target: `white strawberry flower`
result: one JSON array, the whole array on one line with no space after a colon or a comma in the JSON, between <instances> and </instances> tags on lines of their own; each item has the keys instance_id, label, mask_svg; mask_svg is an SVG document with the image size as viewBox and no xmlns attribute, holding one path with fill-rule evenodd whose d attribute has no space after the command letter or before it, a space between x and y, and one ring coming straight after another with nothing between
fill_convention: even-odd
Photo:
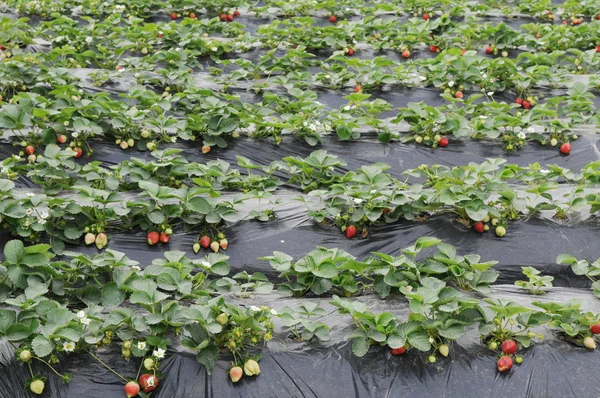
<instances>
[{"instance_id":1,"label":"white strawberry flower","mask_svg":"<svg viewBox=\"0 0 600 398\"><path fill-rule=\"evenodd\" d=\"M92 40L92 37L87 36L85 40L88 44L92 42L93 38Z\"/></svg>"},{"instance_id":2,"label":"white strawberry flower","mask_svg":"<svg viewBox=\"0 0 600 398\"><path fill-rule=\"evenodd\" d=\"M145 350L146 348L146 342L140 341L139 343L138 341L137 348L140 350Z\"/></svg>"},{"instance_id":3,"label":"white strawberry flower","mask_svg":"<svg viewBox=\"0 0 600 398\"><path fill-rule=\"evenodd\" d=\"M212 266L212 264L210 262L206 261L202 261L201 264L203 266L210 269Z\"/></svg>"},{"instance_id":4,"label":"white strawberry flower","mask_svg":"<svg viewBox=\"0 0 600 398\"><path fill-rule=\"evenodd\" d=\"M72 342L64 342L63 344L63 348L65 352L73 352L75 348L75 344Z\"/></svg>"},{"instance_id":5,"label":"white strawberry flower","mask_svg":"<svg viewBox=\"0 0 600 398\"><path fill-rule=\"evenodd\" d=\"M453 82L455 81L450 81L449 83L448 81L448 86L451 87L453 87L455 83Z\"/></svg>"},{"instance_id":6,"label":"white strawberry flower","mask_svg":"<svg viewBox=\"0 0 600 398\"><path fill-rule=\"evenodd\" d=\"M494 94L494 92L491 92L491 91L486 94L489 96L493 96Z\"/></svg>"},{"instance_id":7,"label":"white strawberry flower","mask_svg":"<svg viewBox=\"0 0 600 398\"><path fill-rule=\"evenodd\" d=\"M80 319L84 318L86 317L86 313L82 310L81 310L75 315Z\"/></svg>"},{"instance_id":8,"label":"white strawberry flower","mask_svg":"<svg viewBox=\"0 0 600 398\"><path fill-rule=\"evenodd\" d=\"M82 324L86 326L90 324L91 320L90 318L85 317L80 320L80 321Z\"/></svg>"},{"instance_id":9,"label":"white strawberry flower","mask_svg":"<svg viewBox=\"0 0 600 398\"><path fill-rule=\"evenodd\" d=\"M132 269L137 272L137 271L141 271L141 267L137 266L132 266Z\"/></svg>"},{"instance_id":10,"label":"white strawberry flower","mask_svg":"<svg viewBox=\"0 0 600 398\"><path fill-rule=\"evenodd\" d=\"M250 307L251 311L256 312L257 312L261 311L260 307L254 306L252 306Z\"/></svg>"},{"instance_id":11,"label":"white strawberry flower","mask_svg":"<svg viewBox=\"0 0 600 398\"><path fill-rule=\"evenodd\" d=\"M353 199L354 203L359 204L360 204L364 201L363 200L359 198L355 198Z\"/></svg>"},{"instance_id":12,"label":"white strawberry flower","mask_svg":"<svg viewBox=\"0 0 600 398\"><path fill-rule=\"evenodd\" d=\"M153 351L153 356L154 356L159 359L160 359L164 358L165 354L165 350L164 350L160 348L156 348L158 349Z\"/></svg>"},{"instance_id":13,"label":"white strawberry flower","mask_svg":"<svg viewBox=\"0 0 600 398\"><path fill-rule=\"evenodd\" d=\"M31 192L28 192L26 195L26 196L31 198L31 197L35 196L35 194Z\"/></svg>"},{"instance_id":14,"label":"white strawberry flower","mask_svg":"<svg viewBox=\"0 0 600 398\"><path fill-rule=\"evenodd\" d=\"M26 210L26 215L28 215L28 216L32 214L33 212L34 211L30 208Z\"/></svg>"},{"instance_id":15,"label":"white strawberry flower","mask_svg":"<svg viewBox=\"0 0 600 398\"><path fill-rule=\"evenodd\" d=\"M273 316L277 316L278 314L276 310L275 309L271 309L270 311Z\"/></svg>"},{"instance_id":16,"label":"white strawberry flower","mask_svg":"<svg viewBox=\"0 0 600 398\"><path fill-rule=\"evenodd\" d=\"M523 139L527 138L526 137L526 134L523 132L521 132L517 134L518 138Z\"/></svg>"}]
</instances>

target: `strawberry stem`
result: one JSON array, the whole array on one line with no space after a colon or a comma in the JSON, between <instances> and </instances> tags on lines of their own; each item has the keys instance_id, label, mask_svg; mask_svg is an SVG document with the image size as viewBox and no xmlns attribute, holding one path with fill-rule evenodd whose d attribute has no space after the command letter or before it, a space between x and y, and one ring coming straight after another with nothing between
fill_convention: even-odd
<instances>
[{"instance_id":1,"label":"strawberry stem","mask_svg":"<svg viewBox=\"0 0 600 398\"><path fill-rule=\"evenodd\" d=\"M91 352L88 350L86 350L91 356L104 366L113 373L119 377L127 383L127 382L130 382L114 370L107 365L101 360Z\"/></svg>"},{"instance_id":2,"label":"strawberry stem","mask_svg":"<svg viewBox=\"0 0 600 398\"><path fill-rule=\"evenodd\" d=\"M54 367L44 360L38 357L32 357L43 363L47 366L56 374L60 377L64 379L65 377L65 376L59 373Z\"/></svg>"}]
</instances>

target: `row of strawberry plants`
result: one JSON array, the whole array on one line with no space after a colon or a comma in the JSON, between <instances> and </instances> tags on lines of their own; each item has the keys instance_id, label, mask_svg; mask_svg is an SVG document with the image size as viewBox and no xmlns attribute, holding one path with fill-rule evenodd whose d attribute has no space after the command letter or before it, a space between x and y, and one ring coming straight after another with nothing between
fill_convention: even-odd
<instances>
[{"instance_id":1,"label":"row of strawberry plants","mask_svg":"<svg viewBox=\"0 0 600 398\"><path fill-rule=\"evenodd\" d=\"M377 15L383 13L421 17L425 20L435 17L443 10L453 16L472 15L484 16L489 15L496 16L497 11L509 16L517 14L527 15L549 21L559 18L567 23L579 24L586 18L596 18L600 15L597 4L594 0L570 0L557 4L548 0L544 1L526 0L515 4L503 2L489 2L485 3L444 0L432 0L415 2L409 1L392 1L379 3L351 0L298 1L291 3L280 0L267 0L262 5L240 0L214 0L204 1L201 6L191 1L173 0L162 2L151 0L128 2L124 4L97 0L62 0L58 1L38 0L9 0L4 3L20 13L47 16L53 13L71 13L74 9L86 16L105 16L113 14L121 14L147 18L162 14L176 20L184 15L208 14L214 16L233 15L241 9L259 17L323 15L333 22L339 18L348 18L360 15Z\"/></svg>"},{"instance_id":2,"label":"row of strawberry plants","mask_svg":"<svg viewBox=\"0 0 600 398\"><path fill-rule=\"evenodd\" d=\"M223 148L242 134L259 139L270 139L278 145L285 135L292 134L303 139L310 145L316 145L333 132L343 141L360 138L360 130L365 128L376 133L380 141L411 141L437 147L442 136L469 137L479 140L499 140L507 152L516 151L530 141L559 148L564 144L568 144L561 152L568 155L574 129L599 122L599 114L593 102L594 97L583 83L574 83L564 96L551 97L539 105L525 82L513 104L497 101L493 92L486 92L485 82L473 83L482 85L484 93L464 97L461 88L465 83L456 75L445 82L434 80L446 93L441 95L451 103L437 108L421 103L409 103L407 108L396 108L397 116L389 121L380 120L380 114L395 110L387 101L372 98L360 89L344 98L348 102L337 111L329 110L319 102L316 91L290 88L287 97L264 91L262 101L255 104L237 102L238 97L189 88L182 92L160 96L149 88L137 86L122 96L132 101L142 101L130 110L125 102L110 98L104 94L85 95L73 85L64 87L54 99L45 98L42 94L21 92L0 108L0 125L16 146L21 144L30 156L47 144L68 144L78 158L85 153L92 155L90 143L100 137L111 139L124 150L131 148L150 151L181 140L194 142L201 141L201 151L206 154L214 146ZM402 133L402 123L408 123L408 132Z\"/></svg>"},{"instance_id":3,"label":"row of strawberry plants","mask_svg":"<svg viewBox=\"0 0 600 398\"><path fill-rule=\"evenodd\" d=\"M110 250L90 257L69 252L64 260L55 261L49 245L24 246L20 241L9 241L4 248L5 259L1 269L3 298L0 337L14 345L18 359L29 366L32 377L26 381L32 392L41 394L46 377L33 373L30 363L38 361L48 366L66 382L71 375L59 373L53 366L75 352L86 353L123 379L127 395L136 396L140 388L146 393L157 389L160 377L160 362L167 354L168 347L178 341L197 354L197 359L210 373L223 351L233 359L229 372L232 382L240 381L243 372L248 376L259 375L260 345L273 337L274 323L278 318L294 338L307 341L316 337L323 342L329 339L329 327L318 319L326 313L317 304L307 301L297 308L284 308L280 313L267 307L238 305L225 301L223 294L230 292L243 298L270 292L273 287L262 274L243 273L227 278L230 268L225 255L210 254L199 260L191 260L181 252L166 252L164 259L157 259L143 269L123 254ZM566 303L534 302L535 309L502 300L467 297L451 285L486 293L498 274L491 269L495 262L482 262L477 254L458 256L455 248L435 238L420 238L397 257L377 252L363 263L341 250L319 248L298 261L280 252L267 258L283 278L297 280L279 284L279 292L285 295L310 292L319 295L341 292L349 296L370 285L382 298L394 293L407 299L410 310L405 321L388 312L372 313L366 305L334 296L331 304L353 319L354 329L345 337L352 341L352 350L356 356L364 356L372 345L388 346L396 356L412 349L429 353L428 362L436 362L436 353L448 357L451 342L462 336L470 326L477 325L482 342L495 352L502 346L497 368L502 372L512 368L512 357L520 364L522 357L515 356L518 345L529 347L539 336L530 329L548 325L571 342L595 349L594 335L600 332L599 315L581 311L579 301ZM112 345L119 345L124 360L135 358L139 368L137 376L122 376L98 357L96 351ZM433 246L437 247L437 254L417 261L422 251Z\"/></svg>"},{"instance_id":4,"label":"row of strawberry plants","mask_svg":"<svg viewBox=\"0 0 600 398\"><path fill-rule=\"evenodd\" d=\"M204 163L186 162L177 149L155 151L153 161L133 159L107 169L96 163L80 166L71 159L75 153L50 145L43 156L23 165L17 155L2 162L4 176L14 179L23 174L43 187L45 193L23 193L9 180L1 180L3 227L24 238L34 241L49 238L55 250L61 253L65 243L77 243L81 239L102 249L108 244L107 232L135 228L147 231L149 244L168 243L175 227L198 234L193 250L211 247L213 251L227 248L228 242L222 231L224 223L235 223L246 217L267 222L275 217L274 207L279 201L276 189L285 182L273 175L278 172L287 173L287 185L299 187L309 195L297 198L306 203L309 216L321 223L336 224L350 239L357 234L366 237L371 226L383 223L394 223L404 220L424 220L436 214L449 213L460 223L481 233L492 227L499 238L506 234L509 223L517 219L552 212L552 217L560 220L589 207L590 215L598 211L600 200L594 190L598 181L598 162L589 163L578 173L554 165L543 170L538 163L525 167L508 164L502 159L490 159L482 163L450 168L437 165L423 166L405 171L406 179L401 181L388 174L389 166L380 163L361 167L343 174L335 170L346 165L343 160L324 151L316 151L306 158L289 157L260 168L244 157L237 157L244 174L223 160ZM250 199L258 200L258 208L243 214L243 205ZM558 189L562 180L570 183L567 194ZM137 200L127 199L126 192L137 192ZM79 198L68 198L67 193L77 194Z\"/></svg>"}]
</instances>

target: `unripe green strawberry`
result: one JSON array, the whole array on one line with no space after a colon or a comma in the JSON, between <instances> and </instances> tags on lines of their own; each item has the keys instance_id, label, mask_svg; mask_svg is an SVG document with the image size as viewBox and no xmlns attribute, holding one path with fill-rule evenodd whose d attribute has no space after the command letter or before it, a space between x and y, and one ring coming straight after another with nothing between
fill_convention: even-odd
<instances>
[{"instance_id":1,"label":"unripe green strawberry","mask_svg":"<svg viewBox=\"0 0 600 398\"><path fill-rule=\"evenodd\" d=\"M43 390L44 390L45 384L42 380L33 380L30 385L30 389L33 393L38 395L42 394Z\"/></svg>"},{"instance_id":2,"label":"unripe green strawberry","mask_svg":"<svg viewBox=\"0 0 600 398\"><path fill-rule=\"evenodd\" d=\"M217 316L217 323L218 323L223 326L224 324L225 326L228 322L228 316L226 313L222 313Z\"/></svg>"},{"instance_id":3,"label":"unripe green strawberry","mask_svg":"<svg viewBox=\"0 0 600 398\"><path fill-rule=\"evenodd\" d=\"M20 360L24 362L28 362L31 358L32 356L31 351L27 350L23 350L19 355Z\"/></svg>"},{"instance_id":4,"label":"unripe green strawberry","mask_svg":"<svg viewBox=\"0 0 600 398\"><path fill-rule=\"evenodd\" d=\"M449 353L449 349L448 345L444 344L443 344L439 346L438 350L441 355L445 357L447 357Z\"/></svg>"},{"instance_id":5,"label":"unripe green strawberry","mask_svg":"<svg viewBox=\"0 0 600 398\"><path fill-rule=\"evenodd\" d=\"M201 247L200 244L201 243L196 242L195 244L194 242L193 249L194 253L198 253L199 252Z\"/></svg>"},{"instance_id":6,"label":"unripe green strawberry","mask_svg":"<svg viewBox=\"0 0 600 398\"><path fill-rule=\"evenodd\" d=\"M593 338L589 337L586 337L583 342L585 347L591 350L593 350L596 348L596 344Z\"/></svg>"},{"instance_id":7,"label":"unripe green strawberry","mask_svg":"<svg viewBox=\"0 0 600 398\"><path fill-rule=\"evenodd\" d=\"M219 247L219 242L215 241L213 241L210 246L211 250L216 253L217 252L219 251L220 245Z\"/></svg>"},{"instance_id":8,"label":"unripe green strawberry","mask_svg":"<svg viewBox=\"0 0 600 398\"><path fill-rule=\"evenodd\" d=\"M146 370L151 370L154 368L155 364L154 360L151 358L147 358L145 359L144 360L143 365Z\"/></svg>"},{"instance_id":9,"label":"unripe green strawberry","mask_svg":"<svg viewBox=\"0 0 600 398\"><path fill-rule=\"evenodd\" d=\"M502 237L506 235L506 231L505 227L501 226L497 226L495 231L497 236L500 237Z\"/></svg>"},{"instance_id":10,"label":"unripe green strawberry","mask_svg":"<svg viewBox=\"0 0 600 398\"><path fill-rule=\"evenodd\" d=\"M491 342L490 344L489 342L488 348L491 350L495 350L499 347L498 346L496 342Z\"/></svg>"},{"instance_id":11,"label":"unripe green strawberry","mask_svg":"<svg viewBox=\"0 0 600 398\"><path fill-rule=\"evenodd\" d=\"M255 376L260 374L260 368L258 363L254 360L248 360L244 365L244 373L248 376Z\"/></svg>"},{"instance_id":12,"label":"unripe green strawberry","mask_svg":"<svg viewBox=\"0 0 600 398\"><path fill-rule=\"evenodd\" d=\"M527 332L529 333L527 334L529 338L533 338L532 339L536 337L538 335L534 332L530 331L531 332Z\"/></svg>"},{"instance_id":13,"label":"unripe green strawberry","mask_svg":"<svg viewBox=\"0 0 600 398\"><path fill-rule=\"evenodd\" d=\"M95 243L97 247L99 250L103 248L107 245L108 240L107 235L101 232L96 237Z\"/></svg>"}]
</instances>

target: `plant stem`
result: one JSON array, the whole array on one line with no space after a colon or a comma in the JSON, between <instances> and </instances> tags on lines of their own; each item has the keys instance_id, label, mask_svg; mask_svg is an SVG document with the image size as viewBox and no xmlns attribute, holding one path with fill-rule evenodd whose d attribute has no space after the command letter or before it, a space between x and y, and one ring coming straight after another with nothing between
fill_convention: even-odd
<instances>
[{"instance_id":1,"label":"plant stem","mask_svg":"<svg viewBox=\"0 0 600 398\"><path fill-rule=\"evenodd\" d=\"M56 369L47 362L44 360L38 357L32 357L34 358L48 366L53 372L59 376L59 377L64 378L65 376L57 372Z\"/></svg>"},{"instance_id":2,"label":"plant stem","mask_svg":"<svg viewBox=\"0 0 600 398\"><path fill-rule=\"evenodd\" d=\"M95 359L109 370L116 375L126 382L128 382L128 380L126 379L114 370L107 365L101 360L91 352L88 350L85 351L87 352Z\"/></svg>"}]
</instances>

